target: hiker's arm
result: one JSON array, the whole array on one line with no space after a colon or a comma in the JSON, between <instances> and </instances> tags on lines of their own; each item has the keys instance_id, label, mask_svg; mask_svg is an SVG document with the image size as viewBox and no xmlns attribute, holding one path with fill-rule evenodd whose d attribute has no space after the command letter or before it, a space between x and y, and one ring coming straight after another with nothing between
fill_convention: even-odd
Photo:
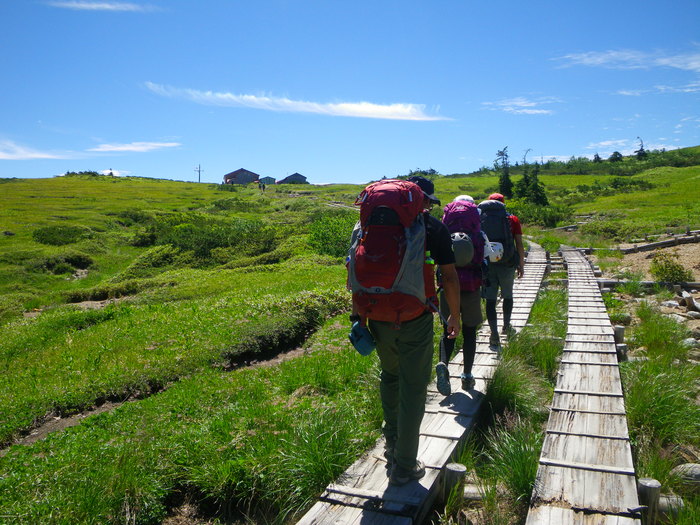
<instances>
[{"instance_id":1,"label":"hiker's arm","mask_svg":"<svg viewBox=\"0 0 700 525\"><path fill-rule=\"evenodd\" d=\"M447 320L447 332L449 340L457 337L460 331L460 293L459 278L454 264L449 264L445 265L440 265L441 279L442 285L450 314Z\"/></svg>"},{"instance_id":2,"label":"hiker's arm","mask_svg":"<svg viewBox=\"0 0 700 525\"><path fill-rule=\"evenodd\" d=\"M518 255L519 261L517 269L517 273L519 278L523 276L524 271L525 257L525 253L523 244L522 239L522 235L514 235L515 242Z\"/></svg>"}]
</instances>

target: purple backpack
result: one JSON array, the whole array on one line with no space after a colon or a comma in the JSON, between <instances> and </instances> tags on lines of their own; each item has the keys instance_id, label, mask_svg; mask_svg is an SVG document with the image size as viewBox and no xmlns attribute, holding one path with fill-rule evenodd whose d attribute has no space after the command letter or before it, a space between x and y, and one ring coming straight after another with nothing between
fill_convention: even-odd
<instances>
[{"instance_id":1,"label":"purple backpack","mask_svg":"<svg viewBox=\"0 0 700 525\"><path fill-rule=\"evenodd\" d=\"M484 239L481 233L481 221L477 206L473 203L466 201L449 202L444 208L442 221L447 227L450 233L461 232L467 233L472 240L474 255L470 264L462 267L456 267L460 282L460 290L465 291L474 291L480 288L482 281L482 264L484 257Z\"/></svg>"}]
</instances>

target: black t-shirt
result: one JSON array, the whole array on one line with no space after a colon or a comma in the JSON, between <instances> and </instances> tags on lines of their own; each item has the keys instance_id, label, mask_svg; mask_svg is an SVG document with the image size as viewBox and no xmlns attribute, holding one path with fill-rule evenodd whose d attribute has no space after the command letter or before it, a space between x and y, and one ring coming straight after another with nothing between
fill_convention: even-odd
<instances>
[{"instance_id":1,"label":"black t-shirt","mask_svg":"<svg viewBox=\"0 0 700 525\"><path fill-rule=\"evenodd\" d=\"M448 229L442 222L431 215L426 214L426 235L427 233L426 247L437 265L455 264L455 258L452 246L451 236Z\"/></svg>"}]
</instances>

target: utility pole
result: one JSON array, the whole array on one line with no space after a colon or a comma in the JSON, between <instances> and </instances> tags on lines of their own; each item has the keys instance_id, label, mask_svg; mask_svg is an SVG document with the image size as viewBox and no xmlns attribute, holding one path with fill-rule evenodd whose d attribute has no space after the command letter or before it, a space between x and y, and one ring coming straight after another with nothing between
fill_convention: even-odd
<instances>
[{"instance_id":1,"label":"utility pole","mask_svg":"<svg viewBox=\"0 0 700 525\"><path fill-rule=\"evenodd\" d=\"M201 165L199 165L193 170L198 173L198 182L201 182Z\"/></svg>"}]
</instances>

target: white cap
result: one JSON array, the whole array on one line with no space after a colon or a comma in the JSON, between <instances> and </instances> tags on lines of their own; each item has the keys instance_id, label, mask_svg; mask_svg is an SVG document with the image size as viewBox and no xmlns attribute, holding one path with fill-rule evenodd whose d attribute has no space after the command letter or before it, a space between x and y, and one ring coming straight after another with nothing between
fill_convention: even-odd
<instances>
[{"instance_id":1,"label":"white cap","mask_svg":"<svg viewBox=\"0 0 700 525\"><path fill-rule=\"evenodd\" d=\"M474 199L469 195L459 195L453 199L453 202L461 201L465 201L469 202L474 203Z\"/></svg>"}]
</instances>

